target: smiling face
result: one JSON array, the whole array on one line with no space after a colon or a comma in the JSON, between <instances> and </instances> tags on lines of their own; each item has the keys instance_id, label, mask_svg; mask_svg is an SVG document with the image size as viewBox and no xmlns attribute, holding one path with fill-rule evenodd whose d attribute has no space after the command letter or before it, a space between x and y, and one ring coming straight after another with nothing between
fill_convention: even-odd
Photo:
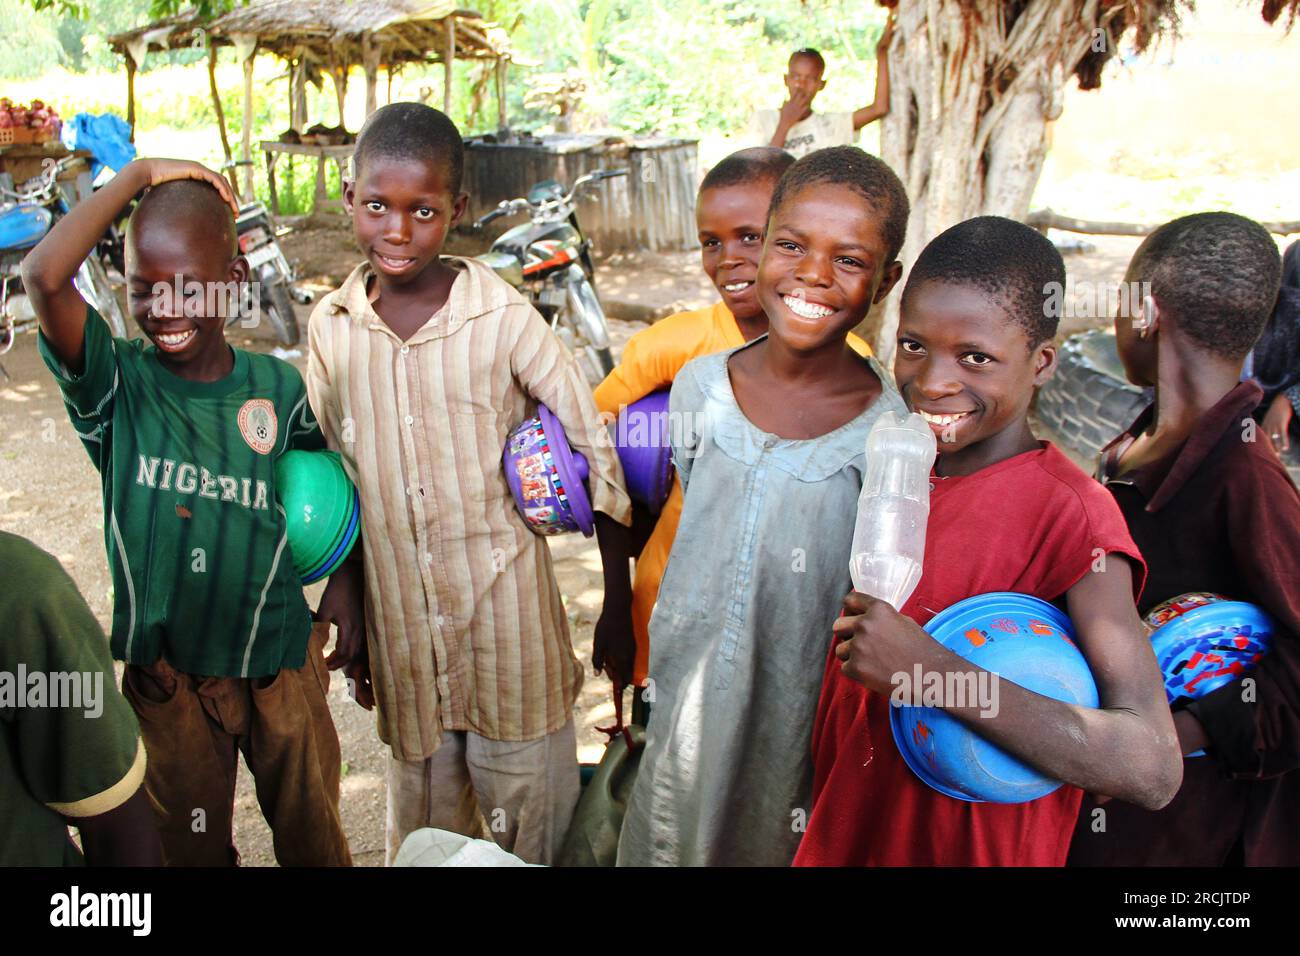
<instances>
[{"instance_id":1,"label":"smiling face","mask_svg":"<svg viewBox=\"0 0 1300 956\"><path fill-rule=\"evenodd\" d=\"M937 438L940 455L950 456L979 446L991 463L1016 452L1028 431L1026 416L1036 387L1047 381L1056 365L1056 346L1049 340L1031 348L1025 328L1010 319L1003 308L975 287L935 279L907 292L900 319L895 366L896 382L909 407L926 418Z\"/></svg>"},{"instance_id":2,"label":"smiling face","mask_svg":"<svg viewBox=\"0 0 1300 956\"><path fill-rule=\"evenodd\" d=\"M213 231L198 220L156 218L140 228L134 221L128 231L125 251L129 310L141 329L157 348L165 364L177 369L192 365L200 366L223 359L227 349L224 332L226 315L230 314L229 295L248 279L247 263L242 256L231 257L226 235Z\"/></svg>"},{"instance_id":3,"label":"smiling face","mask_svg":"<svg viewBox=\"0 0 1300 956\"><path fill-rule=\"evenodd\" d=\"M353 219L355 240L375 272L394 284L403 285L420 276L429 265L437 261L447 234L464 216L468 196L451 192L446 164L375 156L366 160L357 179L344 185L344 204Z\"/></svg>"},{"instance_id":4,"label":"smiling face","mask_svg":"<svg viewBox=\"0 0 1300 956\"><path fill-rule=\"evenodd\" d=\"M845 185L815 182L788 195L771 216L758 271L758 298L770 321L770 334L795 352L812 351L842 341L848 332L862 320L873 303L882 299L899 279L902 264L890 259L877 211L859 192Z\"/></svg>"},{"instance_id":5,"label":"smiling face","mask_svg":"<svg viewBox=\"0 0 1300 956\"><path fill-rule=\"evenodd\" d=\"M764 312L757 296L756 285L758 265L762 250L762 233L775 184L770 178L751 182L705 189L700 193L696 210L703 269L720 293L725 304L736 318L743 321L756 318Z\"/></svg>"}]
</instances>

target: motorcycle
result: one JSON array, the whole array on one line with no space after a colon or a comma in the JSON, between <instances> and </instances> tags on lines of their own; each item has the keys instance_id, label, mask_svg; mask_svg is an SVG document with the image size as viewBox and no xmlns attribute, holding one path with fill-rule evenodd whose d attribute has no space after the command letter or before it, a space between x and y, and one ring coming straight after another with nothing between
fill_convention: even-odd
<instances>
[{"instance_id":1,"label":"motorcycle","mask_svg":"<svg viewBox=\"0 0 1300 956\"><path fill-rule=\"evenodd\" d=\"M573 198L587 185L627 174L628 169L597 170L580 177L566 195L561 184L550 179L538 183L523 197L504 201L473 224L475 230L498 218L528 212L531 222L511 228L492 243L489 251L477 257L513 286L523 292L569 350L575 354L590 384L598 385L613 368L607 319L596 293L590 242L580 228Z\"/></svg>"},{"instance_id":2,"label":"motorcycle","mask_svg":"<svg viewBox=\"0 0 1300 956\"><path fill-rule=\"evenodd\" d=\"M260 314L253 310L252 292L255 287L259 293L260 312L265 314L278 341L284 346L292 346L300 340L300 332L293 306L294 301L308 305L313 299L313 294L294 287L295 273L277 242L279 234L273 225L267 208L261 202L253 201L242 205L235 222L240 252L249 264L249 284L245 286L240 309L227 320L229 326L241 317ZM222 169L232 176L234 167L251 165L251 161L233 160L223 164Z\"/></svg>"},{"instance_id":3,"label":"motorcycle","mask_svg":"<svg viewBox=\"0 0 1300 956\"><path fill-rule=\"evenodd\" d=\"M249 265L249 283L244 286L244 300L239 311L226 322L229 326L241 316L254 315L252 297L254 288L258 290L260 311L266 315L278 341L284 346L292 346L300 340L300 331L293 307L294 300L306 304L313 300L312 293L294 287L294 270L280 248L266 207L259 201L241 205L236 221L239 248Z\"/></svg>"},{"instance_id":4,"label":"motorcycle","mask_svg":"<svg viewBox=\"0 0 1300 956\"><path fill-rule=\"evenodd\" d=\"M21 263L24 257L70 209L68 197L58 181L60 175L83 161L74 155L47 164L44 172L26 183L23 188L15 189L8 174L0 175L0 324L0 355L13 347L17 333L36 325L36 315L28 297L21 289ZM74 281L79 293L106 321L114 336L127 336L125 314L115 294L107 272L102 250L97 248L81 265Z\"/></svg>"}]
</instances>

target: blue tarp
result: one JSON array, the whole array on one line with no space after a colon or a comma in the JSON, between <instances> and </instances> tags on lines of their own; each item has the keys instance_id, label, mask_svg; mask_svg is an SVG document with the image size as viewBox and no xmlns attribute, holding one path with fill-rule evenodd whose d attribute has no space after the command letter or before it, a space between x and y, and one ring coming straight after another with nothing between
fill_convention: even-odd
<instances>
[{"instance_id":1,"label":"blue tarp","mask_svg":"<svg viewBox=\"0 0 1300 956\"><path fill-rule=\"evenodd\" d=\"M83 149L92 152L94 159L91 171L93 180L104 166L109 167L115 174L136 157L136 150L130 139L130 126L119 116L112 114L95 115L87 113L78 113L71 121L65 124L63 139L70 148Z\"/></svg>"}]
</instances>

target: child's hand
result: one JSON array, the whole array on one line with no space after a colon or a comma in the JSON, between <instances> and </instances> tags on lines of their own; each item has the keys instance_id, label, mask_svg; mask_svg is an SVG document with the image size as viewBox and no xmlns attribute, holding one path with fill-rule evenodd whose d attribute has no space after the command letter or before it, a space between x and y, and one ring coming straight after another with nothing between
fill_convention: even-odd
<instances>
[{"instance_id":1,"label":"child's hand","mask_svg":"<svg viewBox=\"0 0 1300 956\"><path fill-rule=\"evenodd\" d=\"M890 10L887 22L876 45L876 52L878 57L887 50L891 42L895 26L896 10Z\"/></svg>"},{"instance_id":2,"label":"child's hand","mask_svg":"<svg viewBox=\"0 0 1300 956\"><path fill-rule=\"evenodd\" d=\"M832 632L843 639L835 648L843 674L876 692L888 694L893 690L893 674L909 673L918 661L927 670L942 669L926 663L940 647L916 622L894 610L887 602L855 591L848 594L843 603L846 614L835 621Z\"/></svg>"},{"instance_id":3,"label":"child's hand","mask_svg":"<svg viewBox=\"0 0 1300 956\"><path fill-rule=\"evenodd\" d=\"M1290 448L1289 437L1289 430L1293 414L1292 406L1284 394L1279 394L1274 398L1262 420L1261 425L1265 432L1270 438L1276 450L1281 454Z\"/></svg>"},{"instance_id":4,"label":"child's hand","mask_svg":"<svg viewBox=\"0 0 1300 956\"><path fill-rule=\"evenodd\" d=\"M781 107L778 118L778 126L787 129L799 121L808 110L812 99L812 93L801 90L790 94L788 99Z\"/></svg>"},{"instance_id":5,"label":"child's hand","mask_svg":"<svg viewBox=\"0 0 1300 956\"><path fill-rule=\"evenodd\" d=\"M368 648L363 640L359 656L350 663L344 666L343 672L349 687L350 695L364 710L372 710L375 702L368 656Z\"/></svg>"},{"instance_id":6,"label":"child's hand","mask_svg":"<svg viewBox=\"0 0 1300 956\"><path fill-rule=\"evenodd\" d=\"M137 160L147 177L148 185L152 187L168 181L191 179L209 183L216 188L237 217L239 210L238 204L235 200L229 183L224 176L196 162L161 158Z\"/></svg>"},{"instance_id":7,"label":"child's hand","mask_svg":"<svg viewBox=\"0 0 1300 956\"><path fill-rule=\"evenodd\" d=\"M636 646L632 623L630 602L622 599L607 597L595 627L593 642L593 666L598 673L604 670L618 688L631 684L636 652Z\"/></svg>"},{"instance_id":8,"label":"child's hand","mask_svg":"<svg viewBox=\"0 0 1300 956\"><path fill-rule=\"evenodd\" d=\"M337 627L337 638L334 650L326 659L327 669L334 670L344 668L365 656L363 573L359 562L349 560L344 562L330 577L313 618L317 621L328 621Z\"/></svg>"}]
</instances>

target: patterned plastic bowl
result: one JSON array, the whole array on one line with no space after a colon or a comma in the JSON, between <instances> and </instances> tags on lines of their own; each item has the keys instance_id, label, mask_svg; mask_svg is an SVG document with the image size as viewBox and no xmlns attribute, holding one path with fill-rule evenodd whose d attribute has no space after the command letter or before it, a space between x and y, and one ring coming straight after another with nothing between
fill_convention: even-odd
<instances>
[{"instance_id":1,"label":"patterned plastic bowl","mask_svg":"<svg viewBox=\"0 0 1300 956\"><path fill-rule=\"evenodd\" d=\"M1074 632L1067 616L1047 602L1015 592L993 592L965 599L937 614L924 629L945 647L982 668L1041 695L1089 707L1099 706L1098 692L1086 660L1073 642ZM905 762L919 779L942 794L969 802L1022 803L1038 799L1058 789L1061 784L988 741L942 709L934 707L890 706L892 736Z\"/></svg>"},{"instance_id":2,"label":"patterned plastic bowl","mask_svg":"<svg viewBox=\"0 0 1300 956\"><path fill-rule=\"evenodd\" d=\"M280 456L275 464L277 493L285 511L288 541L295 569L306 584L333 573L347 556L359 533L359 494L347 475L337 452L291 450Z\"/></svg>"},{"instance_id":3,"label":"patterned plastic bowl","mask_svg":"<svg viewBox=\"0 0 1300 956\"><path fill-rule=\"evenodd\" d=\"M1162 603L1149 612L1143 620L1151 630L1152 646L1164 677L1167 697L1171 703L1180 698L1197 699L1225 685L1256 664L1271 646L1276 624L1259 606L1204 592L1191 592Z\"/></svg>"},{"instance_id":4,"label":"patterned plastic bowl","mask_svg":"<svg viewBox=\"0 0 1300 956\"><path fill-rule=\"evenodd\" d=\"M524 421L509 433L503 457L505 476L519 513L530 529L536 533L549 536L578 531L589 538L594 532L594 516L585 484L589 471L587 460L581 453L571 450L563 427L546 406L539 404L537 417Z\"/></svg>"},{"instance_id":5,"label":"patterned plastic bowl","mask_svg":"<svg viewBox=\"0 0 1300 956\"><path fill-rule=\"evenodd\" d=\"M614 442L623 468L627 490L631 498L654 514L660 512L670 492L672 479L671 444L668 421L669 390L665 389L650 394L623 408L614 427Z\"/></svg>"}]
</instances>

